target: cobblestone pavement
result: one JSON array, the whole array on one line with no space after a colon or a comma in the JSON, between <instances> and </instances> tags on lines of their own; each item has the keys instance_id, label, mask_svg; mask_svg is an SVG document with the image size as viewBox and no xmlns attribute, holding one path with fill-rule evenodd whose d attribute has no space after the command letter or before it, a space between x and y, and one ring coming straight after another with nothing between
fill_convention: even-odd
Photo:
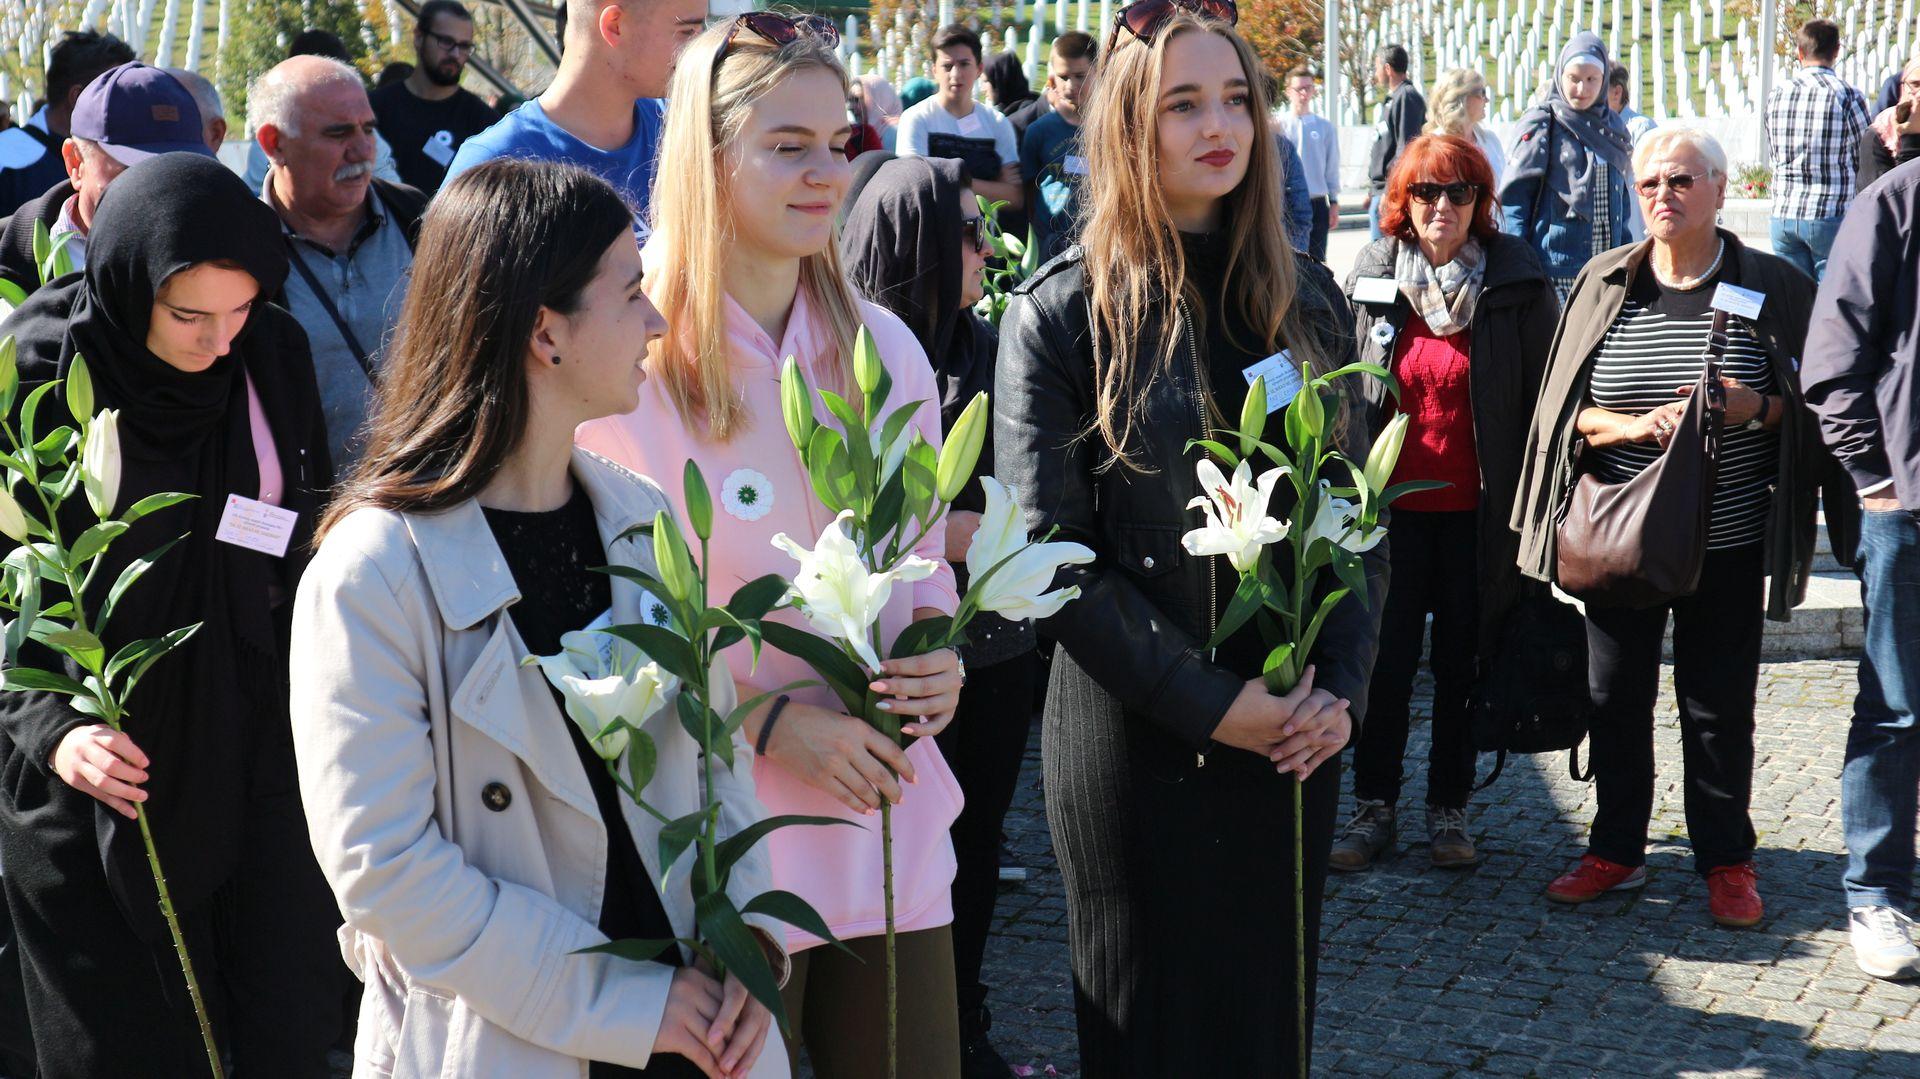
<instances>
[{"instance_id":1,"label":"cobblestone pavement","mask_svg":"<svg viewBox=\"0 0 1920 1079\"><path fill-rule=\"evenodd\" d=\"M1547 904L1540 890L1580 855L1594 808L1592 787L1569 779L1564 755L1514 759L1495 787L1477 796L1472 827L1486 860L1465 872L1431 869L1420 846L1403 849L1370 874L1334 877L1326 910L1316 1073L1406 1078L1478 1075L1601 1076L1920 1076L1920 984L1885 984L1857 972L1847 942L1840 885L1843 863L1838 780L1854 682L1853 662L1768 663L1761 673L1753 816L1761 845L1756 858L1768 916L1755 930L1719 929L1706 914L1704 884L1691 870L1682 803L1678 730L1668 680L1664 679L1648 887L1571 909ZM1002 889L988 964L995 1042L1014 1063L1071 1076L1078 1071L1066 942L1065 902L1044 819L1035 739L1008 828L1010 851L1032 873L1027 883ZM1419 832L1427 728L1416 724L1402 816Z\"/></svg>"}]
</instances>

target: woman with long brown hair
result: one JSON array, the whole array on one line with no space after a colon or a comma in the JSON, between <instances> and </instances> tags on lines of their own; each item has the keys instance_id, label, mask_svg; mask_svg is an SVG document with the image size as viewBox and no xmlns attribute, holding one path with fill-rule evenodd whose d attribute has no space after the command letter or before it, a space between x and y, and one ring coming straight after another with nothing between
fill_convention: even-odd
<instances>
[{"instance_id":1,"label":"woman with long brown hair","mask_svg":"<svg viewBox=\"0 0 1920 1079\"><path fill-rule=\"evenodd\" d=\"M1039 627L1058 641L1043 731L1049 820L1067 888L1081 1051L1087 1075L1294 1075L1294 895L1304 893L1310 1001L1321 899L1338 790L1337 759L1361 712L1384 584L1384 547L1366 553L1372 605L1353 597L1334 608L1300 687L1283 698L1269 695L1259 675L1266 650L1251 627L1211 652L1204 646L1237 582L1225 559L1187 556L1180 536L1199 522L1193 440L1207 437L1243 407L1249 368L1272 356L1325 371L1354 359L1350 310L1328 273L1290 252L1260 62L1232 26L1236 11L1227 0L1142 0L1120 11L1083 132L1090 174L1086 240L1026 283L1003 324L997 378L996 459L1002 479L1020 491L1031 531L1091 545L1100 559L1061 574L1082 593L1068 614ZM1306 878L1297 891L1292 869L1292 783L1305 781ZM1363 456L1368 439L1349 402L1333 404L1345 450Z\"/></svg>"},{"instance_id":2,"label":"woman with long brown hair","mask_svg":"<svg viewBox=\"0 0 1920 1079\"><path fill-rule=\"evenodd\" d=\"M694 928L690 874L657 864L661 822L617 789L606 758L627 773L626 751L579 725L527 658L583 647L576 630L643 621L643 590L595 569L611 564L656 573L650 546L625 537L669 505L652 483L572 445L579 423L632 409L645 376L640 362L667 325L643 292L630 210L608 183L571 166L506 159L472 168L443 188L424 219L410 292L382 380L367 453L322 522L317 553L296 599L292 706L302 794L315 850L345 918L344 948L364 984L355 1073L609 1079L625 1075L785 1076L786 1062L767 1013L730 974L722 984L675 946L644 963L583 950L613 940L688 937ZM671 819L700 810L700 750L667 706L644 721L658 754L648 802ZM711 773L723 831L735 834L763 816L746 766ZM728 889L740 904L769 887L765 853L753 852L733 869ZM747 914L781 967L778 924Z\"/></svg>"}]
</instances>

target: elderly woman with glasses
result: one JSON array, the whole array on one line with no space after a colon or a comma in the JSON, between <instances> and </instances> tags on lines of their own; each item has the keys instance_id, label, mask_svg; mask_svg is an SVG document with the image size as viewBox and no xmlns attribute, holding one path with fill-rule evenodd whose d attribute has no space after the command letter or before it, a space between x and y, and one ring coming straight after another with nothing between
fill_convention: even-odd
<instances>
[{"instance_id":1,"label":"elderly woman with glasses","mask_svg":"<svg viewBox=\"0 0 1920 1079\"><path fill-rule=\"evenodd\" d=\"M1631 242L1635 220L1631 189L1631 142L1624 121L1610 110L1605 92L1609 62L1604 45L1595 33L1576 33L1561 54L1546 99L1523 115L1512 145L1499 195L1505 232L1522 237L1535 249L1564 302L1574 278L1593 256Z\"/></svg>"},{"instance_id":2,"label":"elderly woman with glasses","mask_svg":"<svg viewBox=\"0 0 1920 1079\"><path fill-rule=\"evenodd\" d=\"M1474 70L1461 68L1444 71L1435 84L1429 117L1422 134L1456 136L1474 144L1482 153L1490 166L1492 181L1487 193L1489 203L1501 185L1505 164L1505 152L1497 135L1484 126L1489 102L1488 84L1484 75Z\"/></svg>"},{"instance_id":3,"label":"elderly woman with glasses","mask_svg":"<svg viewBox=\"0 0 1920 1079\"><path fill-rule=\"evenodd\" d=\"M1394 481L1434 480L1449 486L1405 495L1393 507L1390 585L1369 692L1372 704L1354 751L1355 811L1332 846L1330 866L1343 872L1367 869L1394 844L1412 685L1420 661L1428 616L1432 616L1433 727L1425 801L1431 861L1441 867L1467 867L1479 860L1465 821L1476 756L1468 731L1468 698L1483 658L1489 656L1524 582L1515 564L1518 542L1507 524L1515 500L1524 431L1542 380L1560 305L1537 257L1524 241L1497 231L1489 163L1472 141L1450 135L1427 135L1409 144L1390 175L1380 218L1387 236L1363 249L1348 280L1362 360L1390 369L1401 387L1397 401L1377 379L1363 382L1375 430L1397 410L1412 418Z\"/></svg>"},{"instance_id":4,"label":"elderly woman with glasses","mask_svg":"<svg viewBox=\"0 0 1920 1079\"><path fill-rule=\"evenodd\" d=\"M1892 169L1920 155L1920 106L1920 58L1909 60L1901 72L1898 86L1899 94L1897 102L1879 113L1863 134L1857 154L1856 192L1863 190Z\"/></svg>"},{"instance_id":5,"label":"elderly woman with glasses","mask_svg":"<svg viewBox=\"0 0 1920 1079\"><path fill-rule=\"evenodd\" d=\"M1716 141L1699 131L1660 127L1644 138L1635 154L1636 190L1649 238L1592 260L1572 288L1524 456L1521 499L1512 523L1521 533L1521 569L1533 578L1551 580L1558 552L1556 532L1577 467L1612 485L1630 480L1663 456L1704 366L1716 310L1727 311L1721 369L1725 412L1709 506L1707 547L1695 590L1647 609L1586 604L1593 713L1591 757L1599 802L1586 855L1547 888L1548 899L1574 905L1645 884L1647 831L1654 793L1653 717L1665 631L1671 615L1688 833L1714 921L1727 926L1753 926L1763 917L1753 861L1755 834L1749 818L1755 698L1764 617L1785 621L1805 590L1814 548L1816 488L1832 471L1794 377L1814 297L1813 282L1785 260L1746 246L1714 222L1725 197L1727 159ZM1856 503L1851 492L1826 502L1830 528Z\"/></svg>"}]
</instances>

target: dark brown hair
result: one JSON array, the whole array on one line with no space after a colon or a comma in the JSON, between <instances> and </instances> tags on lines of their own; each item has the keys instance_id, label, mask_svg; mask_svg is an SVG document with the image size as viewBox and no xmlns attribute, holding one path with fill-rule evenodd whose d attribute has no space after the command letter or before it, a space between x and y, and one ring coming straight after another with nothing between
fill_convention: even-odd
<instances>
[{"instance_id":1,"label":"dark brown hair","mask_svg":"<svg viewBox=\"0 0 1920 1079\"><path fill-rule=\"evenodd\" d=\"M1839 27L1829 20L1815 18L1802 25L1795 35L1796 44L1801 54L1809 59L1822 62L1831 62L1838 57L1841 46Z\"/></svg>"},{"instance_id":2,"label":"dark brown hair","mask_svg":"<svg viewBox=\"0 0 1920 1079\"><path fill-rule=\"evenodd\" d=\"M983 62L982 45L980 36L963 24L952 24L941 29L934 38L931 44L931 49L935 56L942 51L964 46L972 51L976 64Z\"/></svg>"},{"instance_id":3,"label":"dark brown hair","mask_svg":"<svg viewBox=\"0 0 1920 1079\"><path fill-rule=\"evenodd\" d=\"M631 242L632 212L608 182L572 166L518 159L498 159L464 172L440 191L423 219L408 294L379 382L366 453L321 520L315 543L344 516L363 505L422 514L444 510L475 496L519 446L529 417L529 394L525 370L529 345L541 308L571 315L613 242Z\"/></svg>"},{"instance_id":4,"label":"dark brown hair","mask_svg":"<svg viewBox=\"0 0 1920 1079\"><path fill-rule=\"evenodd\" d=\"M1068 31L1055 38L1050 48L1051 56L1070 61L1084 59L1091 63L1097 61L1098 46L1094 38L1089 34L1079 31Z\"/></svg>"}]
</instances>

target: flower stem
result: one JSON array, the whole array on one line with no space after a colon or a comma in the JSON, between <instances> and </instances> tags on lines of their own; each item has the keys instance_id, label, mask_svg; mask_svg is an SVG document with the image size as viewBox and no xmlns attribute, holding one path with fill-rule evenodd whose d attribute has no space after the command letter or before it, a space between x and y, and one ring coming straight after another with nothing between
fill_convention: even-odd
<instances>
[{"instance_id":1,"label":"flower stem","mask_svg":"<svg viewBox=\"0 0 1920 1079\"><path fill-rule=\"evenodd\" d=\"M169 930L194 1009L207 1055L211 1074L217 1079L223 1079L224 1075L219 1052L180 924L161 865L144 805L136 802L135 809L149 867L157 889L160 908Z\"/></svg>"},{"instance_id":2,"label":"flower stem","mask_svg":"<svg viewBox=\"0 0 1920 1079\"><path fill-rule=\"evenodd\" d=\"M1297 1076L1306 1079L1309 1048L1308 1037L1307 966L1304 902L1303 783L1296 774L1293 786L1293 867L1296 970L1296 1018Z\"/></svg>"},{"instance_id":3,"label":"flower stem","mask_svg":"<svg viewBox=\"0 0 1920 1079\"><path fill-rule=\"evenodd\" d=\"M887 1006L887 1079L897 1079L898 1067L898 1014L895 910L891 813L891 803L883 799L881 808L883 847L883 867L885 926L885 965Z\"/></svg>"}]
</instances>

